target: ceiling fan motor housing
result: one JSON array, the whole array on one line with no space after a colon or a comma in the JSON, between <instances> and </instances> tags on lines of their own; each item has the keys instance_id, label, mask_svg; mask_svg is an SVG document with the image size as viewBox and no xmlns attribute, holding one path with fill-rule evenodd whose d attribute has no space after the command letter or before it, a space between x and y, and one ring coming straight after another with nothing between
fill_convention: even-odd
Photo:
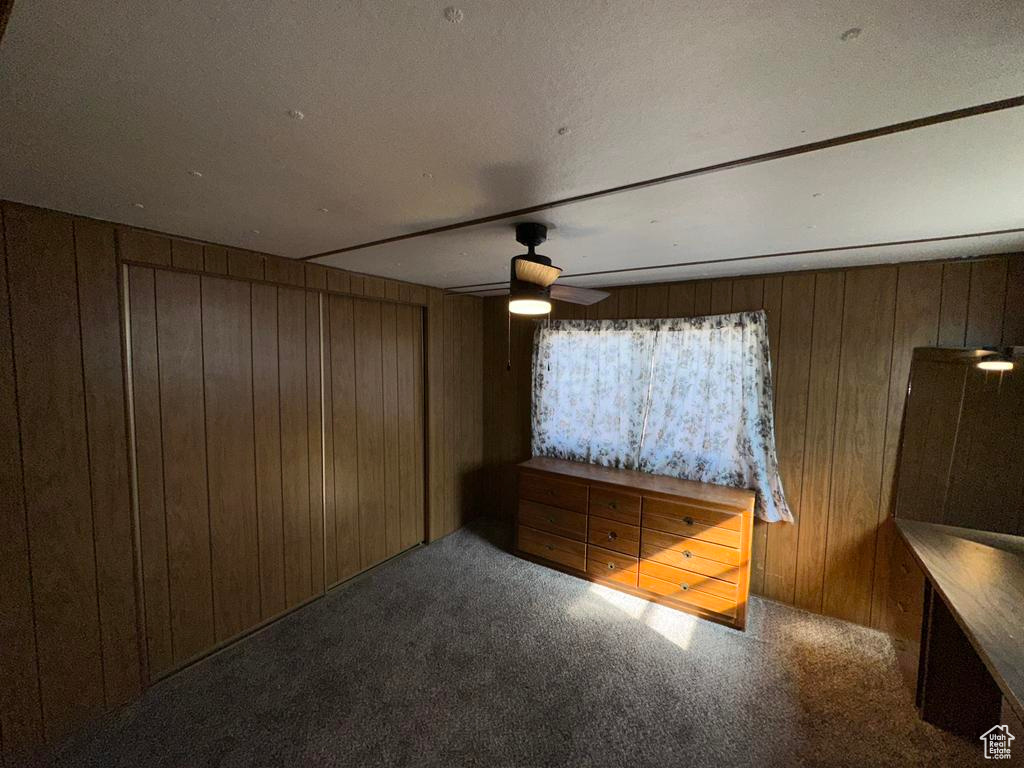
<instances>
[{"instance_id":1,"label":"ceiling fan motor housing","mask_svg":"<svg viewBox=\"0 0 1024 768\"><path fill-rule=\"evenodd\" d=\"M546 241L547 229L546 225L533 222L524 222L516 224L516 240L521 244L528 247L532 253L533 249Z\"/></svg>"},{"instance_id":2,"label":"ceiling fan motor housing","mask_svg":"<svg viewBox=\"0 0 1024 768\"><path fill-rule=\"evenodd\" d=\"M552 261L545 256L534 254L526 254L514 257L510 261L510 294L515 297L527 298L548 299L550 294L550 286L544 286L519 279L516 273L516 262L523 260L550 266Z\"/></svg>"}]
</instances>

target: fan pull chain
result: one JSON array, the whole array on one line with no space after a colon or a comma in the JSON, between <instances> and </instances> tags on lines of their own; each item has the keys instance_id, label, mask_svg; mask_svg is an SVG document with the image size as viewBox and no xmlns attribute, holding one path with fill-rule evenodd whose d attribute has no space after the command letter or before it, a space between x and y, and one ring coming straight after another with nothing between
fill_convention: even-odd
<instances>
[{"instance_id":1,"label":"fan pull chain","mask_svg":"<svg viewBox=\"0 0 1024 768\"><path fill-rule=\"evenodd\" d=\"M506 371L511 371L511 314L510 310L507 314L507 350Z\"/></svg>"}]
</instances>

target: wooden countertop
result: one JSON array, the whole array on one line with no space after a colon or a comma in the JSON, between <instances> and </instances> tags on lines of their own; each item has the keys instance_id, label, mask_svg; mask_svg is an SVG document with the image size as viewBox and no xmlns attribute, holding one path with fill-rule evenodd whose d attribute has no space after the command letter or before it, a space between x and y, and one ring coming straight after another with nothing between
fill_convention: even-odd
<instances>
[{"instance_id":1,"label":"wooden countertop","mask_svg":"<svg viewBox=\"0 0 1024 768\"><path fill-rule=\"evenodd\" d=\"M928 578L944 600L958 623L974 647L1018 717L1024 717L1024 572L1024 537L981 531L897 518L895 524Z\"/></svg>"},{"instance_id":2,"label":"wooden countertop","mask_svg":"<svg viewBox=\"0 0 1024 768\"><path fill-rule=\"evenodd\" d=\"M612 468L572 461L543 457L534 457L517 465L521 468L570 476L586 482L599 483L653 493L680 496L703 502L748 510L753 510L754 491L709 484L631 470Z\"/></svg>"}]
</instances>

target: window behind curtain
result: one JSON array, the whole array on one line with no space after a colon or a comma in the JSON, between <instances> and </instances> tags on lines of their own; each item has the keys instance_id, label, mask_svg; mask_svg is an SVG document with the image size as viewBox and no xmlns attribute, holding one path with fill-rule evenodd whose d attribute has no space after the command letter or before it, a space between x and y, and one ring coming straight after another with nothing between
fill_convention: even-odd
<instances>
[{"instance_id":1,"label":"window behind curtain","mask_svg":"<svg viewBox=\"0 0 1024 768\"><path fill-rule=\"evenodd\" d=\"M537 328L533 370L533 454L650 472L757 491L756 514L767 521L792 520L779 477L774 438L771 375L765 314L760 311L684 319L575 321L549 321Z\"/></svg>"}]
</instances>

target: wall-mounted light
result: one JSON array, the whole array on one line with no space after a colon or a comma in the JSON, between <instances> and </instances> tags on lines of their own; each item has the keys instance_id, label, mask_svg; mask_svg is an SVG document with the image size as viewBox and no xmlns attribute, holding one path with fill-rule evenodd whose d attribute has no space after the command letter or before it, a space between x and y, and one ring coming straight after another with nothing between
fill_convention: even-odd
<instances>
[{"instance_id":1,"label":"wall-mounted light","mask_svg":"<svg viewBox=\"0 0 1024 768\"><path fill-rule=\"evenodd\" d=\"M990 353L982 358L976 363L976 367L982 370L989 371L1003 372L1012 370L1015 366L1012 349L990 348L986 348Z\"/></svg>"},{"instance_id":2,"label":"wall-mounted light","mask_svg":"<svg viewBox=\"0 0 1024 768\"><path fill-rule=\"evenodd\" d=\"M1014 361L1007 359L993 358L981 360L976 365L979 369L987 371L1008 371L1014 369Z\"/></svg>"}]
</instances>

